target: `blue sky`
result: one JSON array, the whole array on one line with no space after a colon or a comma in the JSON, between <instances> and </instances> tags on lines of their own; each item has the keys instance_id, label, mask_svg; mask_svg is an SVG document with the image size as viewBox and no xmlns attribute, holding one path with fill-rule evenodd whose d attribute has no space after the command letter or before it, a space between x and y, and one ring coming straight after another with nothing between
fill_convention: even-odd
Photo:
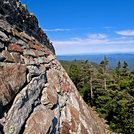
<instances>
[{"instance_id":1,"label":"blue sky","mask_svg":"<svg viewBox=\"0 0 134 134\"><path fill-rule=\"evenodd\" d=\"M73 54L79 54L86 53L88 54L122 52L124 53L129 52L134 53L134 0L37 0L21 0L22 4L27 4L29 12L34 12L35 16L38 18L39 24L46 33L50 40L53 44L56 50L56 55Z\"/></svg>"}]
</instances>

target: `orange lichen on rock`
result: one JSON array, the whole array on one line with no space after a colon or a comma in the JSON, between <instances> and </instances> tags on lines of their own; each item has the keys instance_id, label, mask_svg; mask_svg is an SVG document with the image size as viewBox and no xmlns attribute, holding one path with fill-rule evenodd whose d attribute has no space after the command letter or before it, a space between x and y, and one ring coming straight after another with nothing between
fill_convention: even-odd
<instances>
[{"instance_id":1,"label":"orange lichen on rock","mask_svg":"<svg viewBox=\"0 0 134 134\"><path fill-rule=\"evenodd\" d=\"M45 50L46 54L50 55L49 49L46 47L45 46Z\"/></svg>"},{"instance_id":2,"label":"orange lichen on rock","mask_svg":"<svg viewBox=\"0 0 134 134\"><path fill-rule=\"evenodd\" d=\"M67 92L72 92L71 87L69 84L63 83L61 85L61 90L64 90L62 91L66 92L69 91Z\"/></svg>"},{"instance_id":3,"label":"orange lichen on rock","mask_svg":"<svg viewBox=\"0 0 134 134\"><path fill-rule=\"evenodd\" d=\"M75 130L75 123L73 117L71 120L72 125L71 126L71 131L74 132Z\"/></svg>"},{"instance_id":4,"label":"orange lichen on rock","mask_svg":"<svg viewBox=\"0 0 134 134\"><path fill-rule=\"evenodd\" d=\"M72 117L78 121L79 121L79 113L76 108L69 106L69 108L71 112Z\"/></svg>"},{"instance_id":5,"label":"orange lichen on rock","mask_svg":"<svg viewBox=\"0 0 134 134\"><path fill-rule=\"evenodd\" d=\"M20 52L23 52L20 46L15 44L9 44L9 50Z\"/></svg>"},{"instance_id":6,"label":"orange lichen on rock","mask_svg":"<svg viewBox=\"0 0 134 134\"><path fill-rule=\"evenodd\" d=\"M30 41L29 40L28 44L30 48L33 48L37 50L41 50L41 47L37 45L35 45Z\"/></svg>"}]
</instances>

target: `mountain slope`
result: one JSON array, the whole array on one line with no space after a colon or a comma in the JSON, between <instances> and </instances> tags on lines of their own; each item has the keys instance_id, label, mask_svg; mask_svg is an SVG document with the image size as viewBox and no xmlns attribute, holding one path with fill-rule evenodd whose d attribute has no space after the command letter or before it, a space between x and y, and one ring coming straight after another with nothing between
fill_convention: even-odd
<instances>
[{"instance_id":1,"label":"mountain slope","mask_svg":"<svg viewBox=\"0 0 134 134\"><path fill-rule=\"evenodd\" d=\"M83 63L81 63L85 61L83 60L76 60L76 64L75 61L69 61L63 60L59 60L59 61L65 70L68 72L71 65L71 64L75 64L79 67L81 67ZM96 69L100 69L100 65L96 63L92 62L92 67ZM112 73L113 71L113 69L109 68L108 69L108 73Z\"/></svg>"},{"instance_id":2,"label":"mountain slope","mask_svg":"<svg viewBox=\"0 0 134 134\"><path fill-rule=\"evenodd\" d=\"M81 63L85 61L81 60L77 60L76 63L74 62L76 61L69 61L63 60L59 60L62 65L66 71L68 71L72 63L73 65L75 63L77 66L81 67L83 63ZM96 63L92 62L93 68L99 69L101 67Z\"/></svg>"},{"instance_id":3,"label":"mountain slope","mask_svg":"<svg viewBox=\"0 0 134 134\"><path fill-rule=\"evenodd\" d=\"M89 134L100 134L100 132L95 121L92 117L88 105L84 101L78 92L75 86L72 82L56 57L54 48L52 44L49 40L46 34L38 25L38 21L33 13L28 12L27 6L22 4L17 0L1 0L0 3L1 7L0 22L0 76L0 133L5 134L48 134L72 134L76 133Z\"/></svg>"},{"instance_id":4,"label":"mountain slope","mask_svg":"<svg viewBox=\"0 0 134 134\"><path fill-rule=\"evenodd\" d=\"M85 55L70 55L60 56L60 55L56 57L60 60L63 60L72 61L76 59L77 60L88 60L94 62L98 64L100 64L100 60L101 62L104 58L104 55L106 55L108 60L109 60L109 67L113 69L115 69L119 60L120 60L123 66L124 61L125 61L127 62L129 66L128 67L130 71L133 69L134 65L133 58L134 60L134 54L124 53L125 54L121 53L120 53L118 54L99 54L89 55L91 54L87 55L89 54Z\"/></svg>"}]
</instances>

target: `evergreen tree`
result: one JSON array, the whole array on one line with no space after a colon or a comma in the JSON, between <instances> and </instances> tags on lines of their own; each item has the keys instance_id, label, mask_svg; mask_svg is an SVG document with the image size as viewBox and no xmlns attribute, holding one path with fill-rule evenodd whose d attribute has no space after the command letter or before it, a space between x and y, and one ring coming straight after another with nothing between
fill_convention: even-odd
<instances>
[{"instance_id":1,"label":"evergreen tree","mask_svg":"<svg viewBox=\"0 0 134 134\"><path fill-rule=\"evenodd\" d=\"M121 73L121 69L122 65L121 67L121 61L119 59L118 64L116 68L116 73L117 73L119 80L120 78Z\"/></svg>"},{"instance_id":2,"label":"evergreen tree","mask_svg":"<svg viewBox=\"0 0 134 134\"><path fill-rule=\"evenodd\" d=\"M125 60L124 63L122 72L122 76L128 76L129 73L128 72L129 69L127 68L128 66L127 62Z\"/></svg>"},{"instance_id":3,"label":"evergreen tree","mask_svg":"<svg viewBox=\"0 0 134 134\"><path fill-rule=\"evenodd\" d=\"M88 60L84 61L82 61L83 65L82 63L81 72L81 79L83 83L83 84L87 83L88 79L89 79L90 75L88 68Z\"/></svg>"},{"instance_id":4,"label":"evergreen tree","mask_svg":"<svg viewBox=\"0 0 134 134\"><path fill-rule=\"evenodd\" d=\"M81 81L79 84L80 88L81 86L80 93L83 97L86 102L89 103L90 103L90 83L89 82L90 76L89 63L88 65L89 61L87 59L86 61L82 61L81 73L80 77L81 75L80 80L81 78L80 82Z\"/></svg>"},{"instance_id":5,"label":"evergreen tree","mask_svg":"<svg viewBox=\"0 0 134 134\"><path fill-rule=\"evenodd\" d=\"M93 98L93 84L92 86L93 78L93 71L92 62L93 61L89 62L89 66L90 76L90 81L89 79L90 83L90 97L91 95L90 100L90 104L93 105L92 96Z\"/></svg>"},{"instance_id":6,"label":"evergreen tree","mask_svg":"<svg viewBox=\"0 0 134 134\"><path fill-rule=\"evenodd\" d=\"M106 84L106 76L108 67L108 63L109 61L107 59L106 54L104 57L104 60L101 61L100 64L101 67L104 75L104 85L105 91L107 89Z\"/></svg>"},{"instance_id":7,"label":"evergreen tree","mask_svg":"<svg viewBox=\"0 0 134 134\"><path fill-rule=\"evenodd\" d=\"M80 81L80 67L77 66L76 61L75 59L74 63L72 63L69 69L68 74L69 76L76 86L77 88L77 83L81 82Z\"/></svg>"},{"instance_id":8,"label":"evergreen tree","mask_svg":"<svg viewBox=\"0 0 134 134\"><path fill-rule=\"evenodd\" d=\"M81 69L76 65L77 61L75 61L75 63L70 66L69 73L70 78L73 80L77 87L84 100L94 106L94 110L95 110L99 113L100 117L107 119L110 125L109 124L111 130L121 133L130 134L134 134L134 82L134 70L130 72L128 72L128 64L124 61L123 67L121 69L121 61L119 61L114 73L109 73L108 68L108 61L105 55L104 60L103 59L100 63L100 69L94 71L93 67L92 66L92 62L87 61L89 60L84 61L82 66ZM93 104L92 102L93 99Z\"/></svg>"}]
</instances>

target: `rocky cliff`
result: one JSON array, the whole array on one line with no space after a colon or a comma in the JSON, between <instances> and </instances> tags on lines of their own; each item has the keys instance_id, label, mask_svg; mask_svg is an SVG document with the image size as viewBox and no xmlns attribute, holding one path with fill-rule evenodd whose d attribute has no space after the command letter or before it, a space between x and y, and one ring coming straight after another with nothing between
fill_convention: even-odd
<instances>
[{"instance_id":1,"label":"rocky cliff","mask_svg":"<svg viewBox=\"0 0 134 134\"><path fill-rule=\"evenodd\" d=\"M38 19L33 15L35 14L27 11L27 6L23 4L17 0L0 0L0 133L5 134L72 134L100 134L100 133L94 120L92 117L87 104L83 100L76 88L59 62L56 57L54 48L52 44L49 40L46 34L38 25Z\"/></svg>"}]
</instances>

